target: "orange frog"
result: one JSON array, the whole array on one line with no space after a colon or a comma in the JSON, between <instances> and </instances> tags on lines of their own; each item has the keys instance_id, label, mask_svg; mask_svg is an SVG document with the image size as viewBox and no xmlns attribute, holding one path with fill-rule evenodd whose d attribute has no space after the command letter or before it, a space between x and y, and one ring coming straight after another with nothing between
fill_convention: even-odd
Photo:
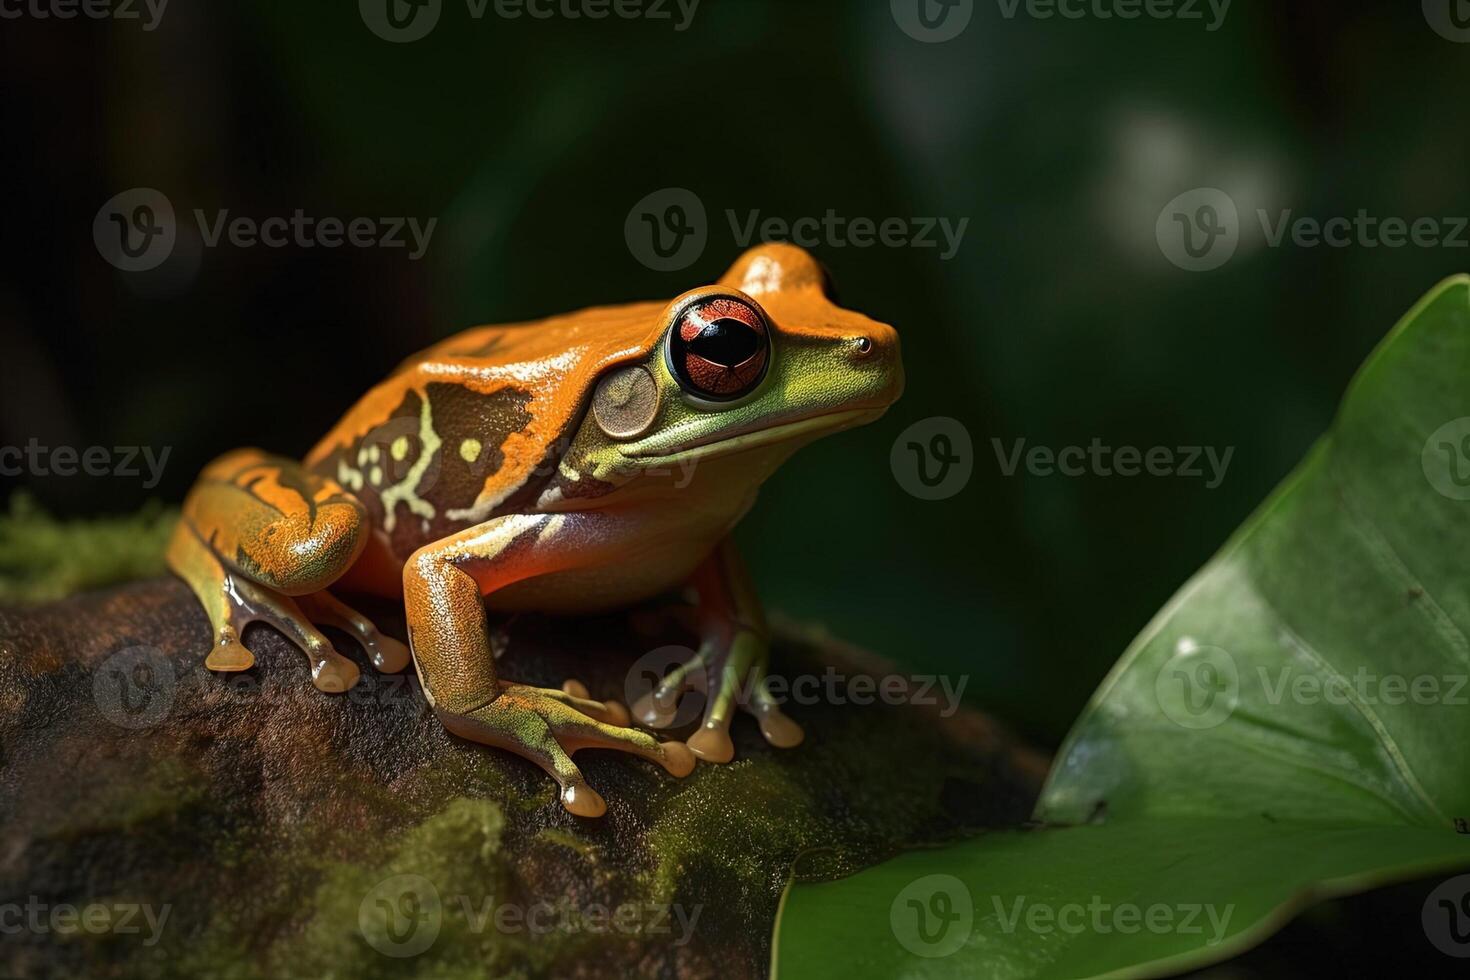
<instances>
[{"instance_id":1,"label":"orange frog","mask_svg":"<svg viewBox=\"0 0 1470 980\"><path fill-rule=\"evenodd\" d=\"M255 660L239 640L244 624L261 619L280 630L308 654L316 687L338 693L357 683L358 671L312 624L334 625L357 637L377 670L406 668L411 653L327 590L403 597L414 664L429 702L445 727L459 736L513 751L542 766L560 784L562 804L575 815L599 816L606 806L569 758L582 747L614 748L638 754L683 777L699 758L722 763L734 756L728 730L736 704L753 714L771 745L794 747L803 736L765 688L769 660L764 617L729 536L767 477L799 447L823 435L874 420L901 394L903 370L893 329L833 304L821 266L798 247L771 243L749 250L716 285L688 291L671 302L595 308L530 323L470 329L412 358L364 397L301 463L244 449L209 464L190 493L167 556L171 568L191 586L209 617L216 641L204 664L216 672L248 670ZM634 708L641 722L655 728L671 719L680 697L702 671L708 698L702 725L685 745L632 729L622 704L594 701L576 680L555 691L499 678L484 610L585 613L621 607L691 584L699 598L701 649Z\"/></svg>"}]
</instances>

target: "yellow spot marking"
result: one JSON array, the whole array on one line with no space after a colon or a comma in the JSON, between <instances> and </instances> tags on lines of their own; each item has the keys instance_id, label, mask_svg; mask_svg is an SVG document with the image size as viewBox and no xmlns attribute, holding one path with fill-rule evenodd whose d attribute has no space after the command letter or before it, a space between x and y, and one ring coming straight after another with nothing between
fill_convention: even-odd
<instances>
[{"instance_id":1,"label":"yellow spot marking","mask_svg":"<svg viewBox=\"0 0 1470 980\"><path fill-rule=\"evenodd\" d=\"M392 458L396 461L401 461L405 459L409 450L409 441L407 436L399 436L393 442L390 447L390 451Z\"/></svg>"},{"instance_id":2,"label":"yellow spot marking","mask_svg":"<svg viewBox=\"0 0 1470 980\"><path fill-rule=\"evenodd\" d=\"M363 482L361 473L348 467L344 461L339 460L337 476L337 482L348 488L355 490L360 489Z\"/></svg>"},{"instance_id":3,"label":"yellow spot marking","mask_svg":"<svg viewBox=\"0 0 1470 980\"><path fill-rule=\"evenodd\" d=\"M418 435L422 453L400 483L382 490L381 499L384 510L384 530L391 534L396 524L396 504L400 501L407 503L411 512L424 519L435 518L436 512L434 506L418 497L416 489L442 442L433 427L431 407L428 398L423 396L421 404Z\"/></svg>"},{"instance_id":4,"label":"yellow spot marking","mask_svg":"<svg viewBox=\"0 0 1470 980\"><path fill-rule=\"evenodd\" d=\"M459 451L461 457L465 462L473 464L477 461L482 451L483 446L479 440L472 438L467 438L460 444Z\"/></svg>"},{"instance_id":5,"label":"yellow spot marking","mask_svg":"<svg viewBox=\"0 0 1470 980\"><path fill-rule=\"evenodd\" d=\"M377 485L381 483L383 477L382 468L375 466L370 470L369 478L372 484Z\"/></svg>"}]
</instances>

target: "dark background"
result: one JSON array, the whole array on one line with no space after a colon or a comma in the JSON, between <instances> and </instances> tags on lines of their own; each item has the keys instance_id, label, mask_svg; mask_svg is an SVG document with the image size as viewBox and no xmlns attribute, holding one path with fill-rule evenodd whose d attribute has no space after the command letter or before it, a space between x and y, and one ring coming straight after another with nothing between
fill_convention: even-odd
<instances>
[{"instance_id":1,"label":"dark background","mask_svg":"<svg viewBox=\"0 0 1470 980\"><path fill-rule=\"evenodd\" d=\"M703 0L687 32L666 21L474 20L453 0L427 39L391 45L369 32L353 3L172 1L153 32L137 21L0 19L6 209L0 270L0 444L172 446L161 485L120 478L26 478L44 505L63 514L130 511L152 495L176 503L207 459L239 444L301 455L369 385L414 349L471 324L529 318L588 305L670 296L715 278L739 252L723 214L968 218L960 253L943 262L935 249L819 246L847 305L898 326L905 346L908 394L880 423L806 449L770 484L740 533L768 603L923 671L970 674L967 699L1052 747L1129 640L1324 432L1351 372L1400 315L1438 279L1470 267L1465 248L1265 247L1255 208L1321 217L1470 215L1464 95L1470 88L1470 50L1431 31L1418 2L1237 1L1216 33L1199 21L1006 18L987 0L957 40L921 44L897 28L886 1ZM198 247L192 209L237 214L438 218L427 255L415 263L400 249ZM1110 445L1236 447L1224 485L1209 491L1200 479L1003 476L989 440L1061 447L1098 439ZM1240 252L1219 271L1189 274L1166 261L1153 236L1159 210L1179 193L1203 185L1229 190L1246 219ZM163 191L180 215L180 244L157 271L129 274L106 263L92 241L93 216L112 195L140 185ZM975 477L958 497L928 503L905 493L889 470L889 447L908 424L937 414L961 419L975 441ZM710 243L691 268L666 274L643 266L624 243L623 221L639 199L669 185L695 190L710 211Z\"/></svg>"}]
</instances>

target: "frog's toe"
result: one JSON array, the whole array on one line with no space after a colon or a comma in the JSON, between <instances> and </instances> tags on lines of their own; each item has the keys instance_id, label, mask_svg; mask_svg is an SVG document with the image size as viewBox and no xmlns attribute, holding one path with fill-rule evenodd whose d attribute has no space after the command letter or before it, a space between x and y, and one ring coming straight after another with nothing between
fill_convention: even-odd
<instances>
[{"instance_id":1,"label":"frog's toe","mask_svg":"<svg viewBox=\"0 0 1470 980\"><path fill-rule=\"evenodd\" d=\"M804 737L801 727L782 712L770 690L767 668L768 650L764 639L752 631L738 633L723 655L701 656L690 666L709 664L703 670L709 694L701 728L687 740L690 749L703 760L714 763L724 763L733 760L734 748L729 732L733 714L737 707L751 714L757 721L767 743L778 748L789 748L800 744Z\"/></svg>"},{"instance_id":2,"label":"frog's toe","mask_svg":"<svg viewBox=\"0 0 1470 980\"><path fill-rule=\"evenodd\" d=\"M360 643L369 660L380 673L397 673L406 668L411 661L410 651L404 643L381 632L370 619L325 591L297 597L296 602L307 617L314 622L337 628L349 634Z\"/></svg>"},{"instance_id":3,"label":"frog's toe","mask_svg":"<svg viewBox=\"0 0 1470 980\"><path fill-rule=\"evenodd\" d=\"M728 721L723 728L718 725L703 727L688 739L687 744L692 753L705 761L713 763L726 763L734 758L734 746L727 729Z\"/></svg>"},{"instance_id":4,"label":"frog's toe","mask_svg":"<svg viewBox=\"0 0 1470 980\"><path fill-rule=\"evenodd\" d=\"M696 762L692 753L679 742L660 742L647 733L606 723L593 716L594 711L606 715L608 710L597 702L576 697L565 691L501 682L499 695L487 703L458 713L439 706L436 711L447 729L457 735L514 752L538 764L559 783L561 804L572 814L587 817L601 816L607 807L601 796L590 786L569 756L585 748L608 748L630 753L655 762L676 777L690 774Z\"/></svg>"},{"instance_id":5,"label":"frog's toe","mask_svg":"<svg viewBox=\"0 0 1470 980\"><path fill-rule=\"evenodd\" d=\"M564 682L560 691L545 690L545 695L597 721L618 727L626 726L630 720L627 709L617 701L599 701L592 699L585 685L576 679L569 679ZM518 686L503 682L502 687Z\"/></svg>"},{"instance_id":6,"label":"frog's toe","mask_svg":"<svg viewBox=\"0 0 1470 980\"><path fill-rule=\"evenodd\" d=\"M778 748L794 748L804 740L804 731L801 726L783 712L762 684L756 696L748 703L742 706L754 716L767 743Z\"/></svg>"},{"instance_id":7,"label":"frog's toe","mask_svg":"<svg viewBox=\"0 0 1470 980\"><path fill-rule=\"evenodd\" d=\"M207 669L217 672L240 672L251 669L255 663L254 655L234 635L222 636L206 657L204 663Z\"/></svg>"},{"instance_id":8,"label":"frog's toe","mask_svg":"<svg viewBox=\"0 0 1470 980\"><path fill-rule=\"evenodd\" d=\"M660 729L671 727L690 719L687 715L681 718L680 702L687 691L697 688L703 692L706 659L704 653L700 653L686 663L679 666L662 679L659 684L636 700L633 706L633 716L641 723L651 728Z\"/></svg>"}]
</instances>

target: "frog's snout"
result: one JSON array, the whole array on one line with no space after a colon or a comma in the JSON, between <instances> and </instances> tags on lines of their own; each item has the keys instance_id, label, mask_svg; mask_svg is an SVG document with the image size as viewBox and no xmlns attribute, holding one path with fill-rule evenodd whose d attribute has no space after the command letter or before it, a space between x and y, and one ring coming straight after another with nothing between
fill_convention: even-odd
<instances>
[{"instance_id":1,"label":"frog's snout","mask_svg":"<svg viewBox=\"0 0 1470 980\"><path fill-rule=\"evenodd\" d=\"M848 341L855 367L876 374L878 397L884 406L891 404L901 396L904 386L904 376L898 334L892 327L882 323L871 322Z\"/></svg>"}]
</instances>

